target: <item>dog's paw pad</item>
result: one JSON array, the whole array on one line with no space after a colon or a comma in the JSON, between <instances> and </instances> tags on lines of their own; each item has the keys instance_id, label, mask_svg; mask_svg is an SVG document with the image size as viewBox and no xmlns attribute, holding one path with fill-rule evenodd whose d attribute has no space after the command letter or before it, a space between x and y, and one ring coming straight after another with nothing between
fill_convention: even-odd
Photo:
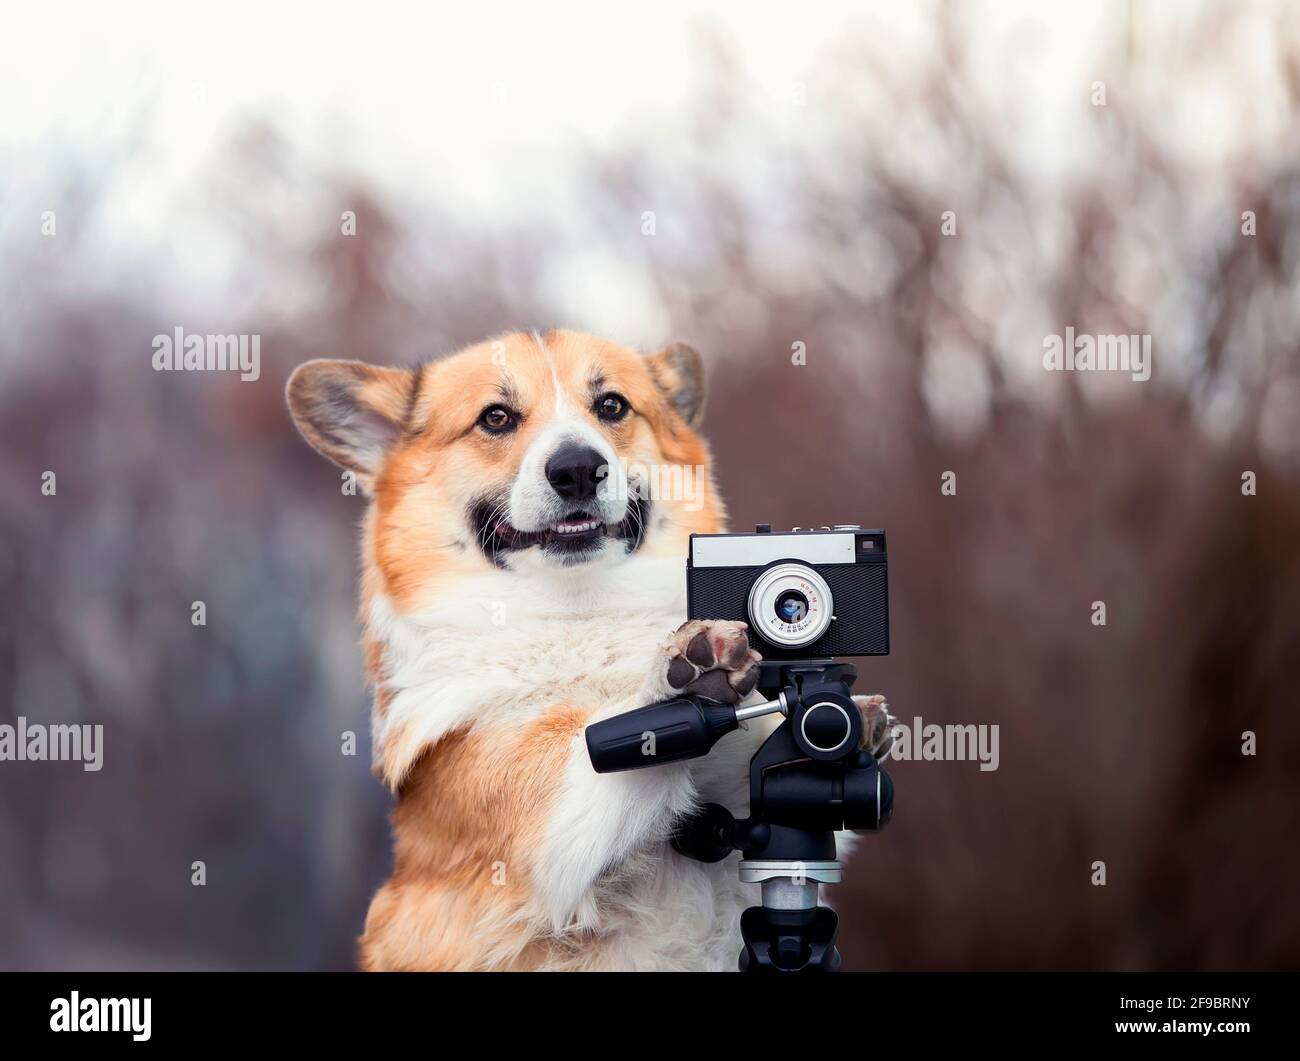
<instances>
[{"instance_id":1,"label":"dog's paw pad","mask_svg":"<svg viewBox=\"0 0 1300 1061\"><path fill-rule=\"evenodd\" d=\"M853 698L861 713L864 732L863 745L875 758L879 759L888 752L893 742L893 729L898 720L890 713L886 698L881 693L869 696L858 695Z\"/></svg>"},{"instance_id":2,"label":"dog's paw pad","mask_svg":"<svg viewBox=\"0 0 1300 1061\"><path fill-rule=\"evenodd\" d=\"M754 689L758 679L761 656L749 647L746 624L742 622L692 620L684 624L669 639L665 647L667 658L666 678L670 688L691 695L698 695L731 703L737 702Z\"/></svg>"}]
</instances>

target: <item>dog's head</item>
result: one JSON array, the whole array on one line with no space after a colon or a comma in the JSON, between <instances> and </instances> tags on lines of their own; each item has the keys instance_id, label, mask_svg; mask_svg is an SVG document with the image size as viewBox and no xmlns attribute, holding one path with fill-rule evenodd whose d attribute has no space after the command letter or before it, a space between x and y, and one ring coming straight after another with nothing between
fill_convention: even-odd
<instances>
[{"instance_id":1,"label":"dog's head","mask_svg":"<svg viewBox=\"0 0 1300 1061\"><path fill-rule=\"evenodd\" d=\"M539 572L618 563L639 552L683 552L686 534L717 529L722 514L711 477L707 447L696 433L705 395L699 354L680 344L645 357L608 341L572 332L514 333L413 369L382 368L355 361L317 360L298 367L287 384L288 403L300 432L315 449L352 473L374 501L369 524L370 557L390 597L415 607L451 575L491 569Z\"/></svg>"}]
</instances>

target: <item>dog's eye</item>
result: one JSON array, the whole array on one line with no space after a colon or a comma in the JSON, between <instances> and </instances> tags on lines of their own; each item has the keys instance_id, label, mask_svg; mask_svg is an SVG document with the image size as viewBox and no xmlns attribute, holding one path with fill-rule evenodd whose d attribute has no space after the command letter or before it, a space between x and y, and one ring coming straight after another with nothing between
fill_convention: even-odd
<instances>
[{"instance_id":1,"label":"dog's eye","mask_svg":"<svg viewBox=\"0 0 1300 1061\"><path fill-rule=\"evenodd\" d=\"M598 399L595 405L595 411L602 420L614 422L620 420L625 417L630 410L630 406L625 398L614 392L609 392Z\"/></svg>"},{"instance_id":2,"label":"dog's eye","mask_svg":"<svg viewBox=\"0 0 1300 1061\"><path fill-rule=\"evenodd\" d=\"M501 434L512 430L517 426L518 418L517 414L507 407L502 405L494 405L486 408L480 415L478 421L479 425L489 432L495 434Z\"/></svg>"}]
</instances>

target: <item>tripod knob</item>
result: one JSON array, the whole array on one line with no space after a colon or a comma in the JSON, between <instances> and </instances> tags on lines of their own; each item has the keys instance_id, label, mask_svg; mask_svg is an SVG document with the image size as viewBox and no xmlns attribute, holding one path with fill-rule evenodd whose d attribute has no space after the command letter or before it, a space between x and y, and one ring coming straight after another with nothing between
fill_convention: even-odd
<instances>
[{"instance_id":1,"label":"tripod knob","mask_svg":"<svg viewBox=\"0 0 1300 1061\"><path fill-rule=\"evenodd\" d=\"M726 808L718 804L708 803L693 815L681 822L671 838L672 847L683 855L701 862L714 863L726 858L735 849L728 835L735 825L735 818Z\"/></svg>"},{"instance_id":2,"label":"tripod knob","mask_svg":"<svg viewBox=\"0 0 1300 1061\"><path fill-rule=\"evenodd\" d=\"M802 752L814 759L827 762L844 759L859 747L862 737L862 725L860 712L850 697L838 691L821 689L799 699L790 717L793 739Z\"/></svg>"},{"instance_id":3,"label":"tripod knob","mask_svg":"<svg viewBox=\"0 0 1300 1061\"><path fill-rule=\"evenodd\" d=\"M853 746L851 742L855 731L850 714L842 704L829 699L822 699L805 709L800 717L800 733L809 748L828 756L840 757Z\"/></svg>"}]
</instances>

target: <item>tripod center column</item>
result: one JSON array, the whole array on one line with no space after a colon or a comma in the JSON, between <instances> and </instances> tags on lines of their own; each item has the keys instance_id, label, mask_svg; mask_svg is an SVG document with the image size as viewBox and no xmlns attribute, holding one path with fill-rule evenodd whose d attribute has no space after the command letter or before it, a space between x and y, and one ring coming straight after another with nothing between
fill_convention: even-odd
<instances>
[{"instance_id":1,"label":"tripod center column","mask_svg":"<svg viewBox=\"0 0 1300 1061\"><path fill-rule=\"evenodd\" d=\"M776 877L761 883L762 903L763 907L769 910L782 910L791 911L812 909L818 905L819 889L817 882L805 879L801 884L793 877Z\"/></svg>"}]
</instances>

